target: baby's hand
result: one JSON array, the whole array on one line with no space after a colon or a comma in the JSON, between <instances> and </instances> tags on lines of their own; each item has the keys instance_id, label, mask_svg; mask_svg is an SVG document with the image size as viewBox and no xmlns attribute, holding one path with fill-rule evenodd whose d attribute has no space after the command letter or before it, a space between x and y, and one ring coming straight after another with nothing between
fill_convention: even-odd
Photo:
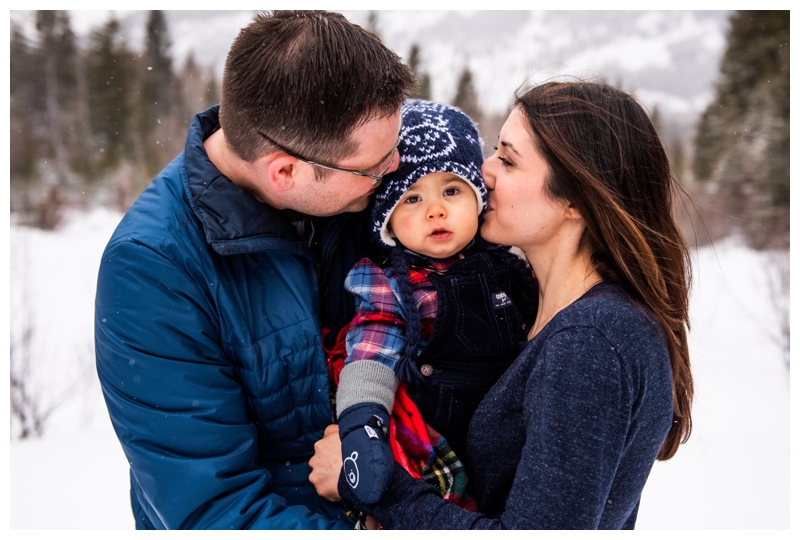
<instances>
[{"instance_id":1,"label":"baby's hand","mask_svg":"<svg viewBox=\"0 0 800 540\"><path fill-rule=\"evenodd\" d=\"M370 504L379 500L391 480L394 464L391 448L388 438L389 414L384 406L374 403L359 403L346 408L339 417L339 431L342 442L342 458L345 478L354 494L360 501Z\"/></svg>"}]
</instances>

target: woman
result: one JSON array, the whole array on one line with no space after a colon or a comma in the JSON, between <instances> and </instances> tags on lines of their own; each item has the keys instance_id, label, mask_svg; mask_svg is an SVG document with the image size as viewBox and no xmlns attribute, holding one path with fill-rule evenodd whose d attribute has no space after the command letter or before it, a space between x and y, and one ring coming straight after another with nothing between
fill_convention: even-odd
<instances>
[{"instance_id":1,"label":"woman","mask_svg":"<svg viewBox=\"0 0 800 540\"><path fill-rule=\"evenodd\" d=\"M585 528L622 529L634 527L641 492L654 461L670 459L691 432L690 410L693 390L687 345L689 260L687 248L671 216L674 183L663 147L647 115L631 96L604 84L573 82L542 84L517 97L514 108L500 134L497 152L483 164L483 172L491 195L481 234L494 243L519 246L525 253L540 283L538 317L530 332L528 346L481 403L471 423L467 441L470 483L468 490L478 503L478 512L469 512L445 501L428 484L414 479L397 466L388 491L377 504L355 506L376 517L385 528ZM355 501L328 453L339 441L333 426L318 444L311 477L321 495Z\"/></svg>"}]
</instances>

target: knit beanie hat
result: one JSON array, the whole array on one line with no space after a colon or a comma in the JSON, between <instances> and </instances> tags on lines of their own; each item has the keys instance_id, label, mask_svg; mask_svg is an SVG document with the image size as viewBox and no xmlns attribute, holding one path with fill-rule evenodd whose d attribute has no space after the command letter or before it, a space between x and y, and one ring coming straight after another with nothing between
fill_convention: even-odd
<instances>
[{"instance_id":1,"label":"knit beanie hat","mask_svg":"<svg viewBox=\"0 0 800 540\"><path fill-rule=\"evenodd\" d=\"M400 157L399 168L384 177L373 197L371 215L373 223L373 235L382 245L392 247L396 245L396 241L387 229L390 216L405 192L419 179L428 174L438 172L449 172L464 180L475 191L478 215L485 209L487 192L481 172L481 166L483 162L482 145L475 123L459 109L448 105L421 100L406 100L401 109L402 125L398 146Z\"/></svg>"}]
</instances>

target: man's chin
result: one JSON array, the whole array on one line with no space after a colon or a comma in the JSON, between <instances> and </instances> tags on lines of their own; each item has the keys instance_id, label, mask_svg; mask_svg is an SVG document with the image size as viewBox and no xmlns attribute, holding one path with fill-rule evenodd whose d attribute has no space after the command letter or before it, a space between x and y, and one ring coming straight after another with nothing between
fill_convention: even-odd
<instances>
[{"instance_id":1,"label":"man's chin","mask_svg":"<svg viewBox=\"0 0 800 540\"><path fill-rule=\"evenodd\" d=\"M360 212L366 209L369 203L369 197L364 197L363 199L359 199L351 202L341 209L330 211L325 211L318 208L301 211L309 215L320 217L327 217L347 213L353 213Z\"/></svg>"},{"instance_id":2,"label":"man's chin","mask_svg":"<svg viewBox=\"0 0 800 540\"><path fill-rule=\"evenodd\" d=\"M366 209L369 203L369 197L367 196L352 202L345 207L340 213L349 213L360 212Z\"/></svg>"}]
</instances>

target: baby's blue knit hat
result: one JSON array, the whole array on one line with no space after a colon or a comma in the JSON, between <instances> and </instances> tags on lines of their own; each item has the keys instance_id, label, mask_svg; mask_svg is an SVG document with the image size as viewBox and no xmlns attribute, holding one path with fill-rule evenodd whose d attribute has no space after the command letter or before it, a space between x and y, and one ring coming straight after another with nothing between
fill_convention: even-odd
<instances>
[{"instance_id":1,"label":"baby's blue knit hat","mask_svg":"<svg viewBox=\"0 0 800 540\"><path fill-rule=\"evenodd\" d=\"M461 178L475 190L477 201L477 213L481 213L486 205L487 191L481 172L481 166L483 162L482 145L475 123L459 109L451 106L422 100L407 100L401 108L402 124L398 149L400 156L399 168L384 177L373 198L372 205L373 234L382 244L392 247L396 245L396 241L387 229L390 216L404 193L420 178L433 172L449 172Z\"/></svg>"}]
</instances>

